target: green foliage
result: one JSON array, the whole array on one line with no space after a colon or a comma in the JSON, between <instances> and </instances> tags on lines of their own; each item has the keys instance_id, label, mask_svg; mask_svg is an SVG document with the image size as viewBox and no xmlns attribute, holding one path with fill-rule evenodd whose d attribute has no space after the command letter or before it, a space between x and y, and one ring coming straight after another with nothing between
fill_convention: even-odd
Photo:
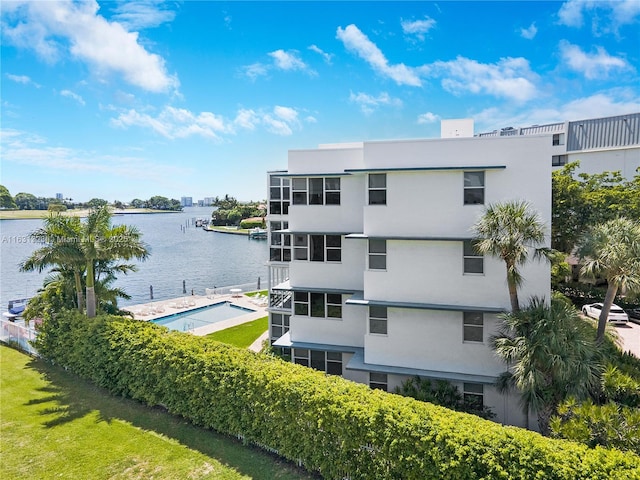
<instances>
[{"instance_id":1,"label":"green foliage","mask_svg":"<svg viewBox=\"0 0 640 480\"><path fill-rule=\"evenodd\" d=\"M212 214L212 223L214 226L233 225L242 225L241 220L257 217L265 217L266 211L262 208L260 208L260 204L253 202L243 203L239 202L234 198L226 195L224 199L215 198L214 205L218 207ZM259 225L245 226L241 228L252 228L255 226L265 226L262 220Z\"/></svg>"},{"instance_id":2,"label":"green foliage","mask_svg":"<svg viewBox=\"0 0 640 480\"><path fill-rule=\"evenodd\" d=\"M264 219L254 220L249 219L245 220L240 221L240 228L245 229L260 228L264 228L265 224Z\"/></svg>"},{"instance_id":3,"label":"green foliage","mask_svg":"<svg viewBox=\"0 0 640 480\"><path fill-rule=\"evenodd\" d=\"M240 348L247 348L268 329L268 317L266 316L259 319L224 329L207 335L208 338L224 343L230 344Z\"/></svg>"},{"instance_id":4,"label":"green foliage","mask_svg":"<svg viewBox=\"0 0 640 480\"><path fill-rule=\"evenodd\" d=\"M579 404L573 399L569 399L558 408L558 416L553 418L551 422L552 435L557 438L562 438L580 442L592 447L599 446L630 451L640 455L640 409L622 406L614 402L609 402L603 405L596 405L590 399Z\"/></svg>"},{"instance_id":5,"label":"green foliage","mask_svg":"<svg viewBox=\"0 0 640 480\"><path fill-rule=\"evenodd\" d=\"M567 253L571 252L586 229L592 226L621 216L625 216L636 221L640 221L640 175L636 175L632 181L626 181L619 172L607 172L591 175L583 173L576 175L576 171L579 166L579 162L573 162L564 166L561 170L557 170L552 173L552 248Z\"/></svg>"},{"instance_id":6,"label":"green foliage","mask_svg":"<svg viewBox=\"0 0 640 480\"><path fill-rule=\"evenodd\" d=\"M14 199L17 206L20 210L27 210L46 209L46 206L42 206L40 200L32 194L28 193L21 192L16 195Z\"/></svg>"},{"instance_id":7,"label":"green foliage","mask_svg":"<svg viewBox=\"0 0 640 480\"><path fill-rule=\"evenodd\" d=\"M490 408L464 398L457 387L445 380L433 380L416 376L403 382L401 386L396 388L395 393L405 396L411 397L421 401L428 402L458 411L477 415L483 418L490 419L496 417Z\"/></svg>"},{"instance_id":8,"label":"green foliage","mask_svg":"<svg viewBox=\"0 0 640 480\"><path fill-rule=\"evenodd\" d=\"M52 317L46 321L36 343L39 352L56 363L118 395L128 396L150 405L164 405L170 412L183 416L198 425L243 438L245 442L263 446L329 479L438 479L508 478L601 479L640 479L640 456L545 438L533 432L507 427L473 416L377 390L300 366L202 338L168 330L149 323L111 317L88 318L73 312Z\"/></svg>"},{"instance_id":9,"label":"green foliage","mask_svg":"<svg viewBox=\"0 0 640 480\"><path fill-rule=\"evenodd\" d=\"M18 208L15 202L8 189L4 186L0 184L0 208L13 209Z\"/></svg>"}]
</instances>

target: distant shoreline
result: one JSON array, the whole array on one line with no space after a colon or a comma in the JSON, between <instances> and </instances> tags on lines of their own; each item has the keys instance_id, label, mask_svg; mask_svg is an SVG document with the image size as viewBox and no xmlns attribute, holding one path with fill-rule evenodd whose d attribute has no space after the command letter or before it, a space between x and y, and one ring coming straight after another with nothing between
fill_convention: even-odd
<instances>
[{"instance_id":1,"label":"distant shoreline","mask_svg":"<svg viewBox=\"0 0 640 480\"><path fill-rule=\"evenodd\" d=\"M11 220L34 219L43 219L47 218L50 212L47 210L0 210L0 220ZM183 213L180 211L158 210L143 208L133 208L129 209L116 209L112 212L114 216L127 214L172 213ZM71 209L61 213L65 216L85 217L89 214L89 209Z\"/></svg>"}]
</instances>

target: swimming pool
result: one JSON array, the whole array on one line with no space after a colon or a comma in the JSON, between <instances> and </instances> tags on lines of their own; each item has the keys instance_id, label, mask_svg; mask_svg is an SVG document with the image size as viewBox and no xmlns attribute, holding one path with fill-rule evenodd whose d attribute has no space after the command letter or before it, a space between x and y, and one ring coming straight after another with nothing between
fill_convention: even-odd
<instances>
[{"instance_id":1,"label":"swimming pool","mask_svg":"<svg viewBox=\"0 0 640 480\"><path fill-rule=\"evenodd\" d=\"M255 312L255 310L235 305L229 302L221 302L212 305L155 319L152 322L158 325L164 326L172 330L187 331L250 313Z\"/></svg>"}]
</instances>

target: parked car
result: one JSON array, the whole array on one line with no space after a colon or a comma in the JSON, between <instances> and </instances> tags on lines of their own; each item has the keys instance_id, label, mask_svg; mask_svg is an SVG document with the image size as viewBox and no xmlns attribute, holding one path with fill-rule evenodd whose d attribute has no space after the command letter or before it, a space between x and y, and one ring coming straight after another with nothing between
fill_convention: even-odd
<instances>
[{"instance_id":1,"label":"parked car","mask_svg":"<svg viewBox=\"0 0 640 480\"><path fill-rule=\"evenodd\" d=\"M629 318L637 319L640 320L640 308L636 308L634 309L630 309L626 310L626 314L627 313Z\"/></svg>"},{"instance_id":2,"label":"parked car","mask_svg":"<svg viewBox=\"0 0 640 480\"><path fill-rule=\"evenodd\" d=\"M608 318L608 322L619 324L625 324L628 322L629 318L626 312L620 307L612 303L609 313ZM603 307L603 303L594 303L582 306L582 312L587 316L598 320Z\"/></svg>"}]
</instances>

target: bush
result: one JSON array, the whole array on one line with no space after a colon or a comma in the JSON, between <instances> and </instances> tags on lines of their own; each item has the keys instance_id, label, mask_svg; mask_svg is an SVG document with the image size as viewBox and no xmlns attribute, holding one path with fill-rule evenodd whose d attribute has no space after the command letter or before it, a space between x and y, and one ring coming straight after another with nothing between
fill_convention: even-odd
<instances>
[{"instance_id":1,"label":"bush","mask_svg":"<svg viewBox=\"0 0 640 480\"><path fill-rule=\"evenodd\" d=\"M497 424L477 417L380 391L311 369L183 333L168 330L150 323L133 321L120 317L98 317L91 319L70 311L46 321L37 342L37 348L44 356L118 395L125 395L151 405L161 405L201 426L243 438L247 442L266 447L330 479L478 479L482 478L609 479L640 479L640 457L615 450L588 447L570 442L545 438L533 432Z\"/></svg>"},{"instance_id":2,"label":"bush","mask_svg":"<svg viewBox=\"0 0 640 480\"><path fill-rule=\"evenodd\" d=\"M260 228L264 228L265 224L263 220L252 220L248 219L246 220L242 220L240 223L240 228L245 229Z\"/></svg>"}]
</instances>

